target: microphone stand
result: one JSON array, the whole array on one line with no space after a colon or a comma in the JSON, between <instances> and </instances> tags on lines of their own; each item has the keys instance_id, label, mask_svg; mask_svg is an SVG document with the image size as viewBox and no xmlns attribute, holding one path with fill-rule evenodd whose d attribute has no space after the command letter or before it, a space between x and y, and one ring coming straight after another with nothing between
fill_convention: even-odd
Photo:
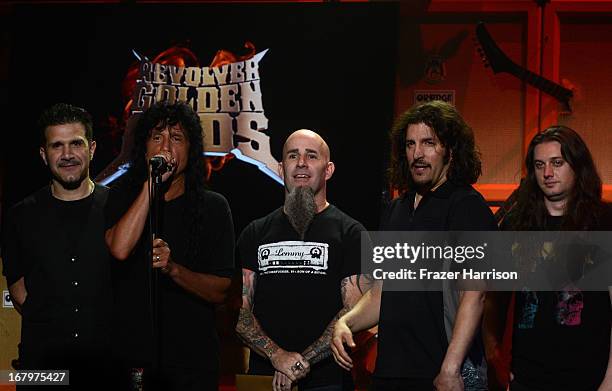
<instances>
[{"instance_id":1,"label":"microphone stand","mask_svg":"<svg viewBox=\"0 0 612 391\"><path fill-rule=\"evenodd\" d=\"M153 376L158 378L161 365L160 308L159 268L152 268L152 251L153 247L151 242L151 255L148 261L150 266L153 270L150 274L151 298L152 325L153 339L153 358L152 362L153 368ZM150 226L152 235L150 236L152 241L156 239L160 232L160 214L162 199L161 187L162 183L162 173L155 169L151 174L151 178L153 183L151 198L151 203L152 209L150 210L151 216Z\"/></svg>"}]
</instances>

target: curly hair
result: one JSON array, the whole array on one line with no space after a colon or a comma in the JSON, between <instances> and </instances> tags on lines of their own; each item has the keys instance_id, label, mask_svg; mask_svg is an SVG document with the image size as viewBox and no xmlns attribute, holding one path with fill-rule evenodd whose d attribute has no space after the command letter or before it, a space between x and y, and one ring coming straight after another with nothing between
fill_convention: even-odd
<instances>
[{"instance_id":1,"label":"curly hair","mask_svg":"<svg viewBox=\"0 0 612 391\"><path fill-rule=\"evenodd\" d=\"M588 147L578 133L569 127L555 125L534 136L529 145L525 161L527 173L517 191L516 202L509 213L507 218L511 229L518 230L536 230L545 229L548 212L544 202L544 195L537 182L534 161L534 152L537 145L548 142L558 142L561 146L561 153L563 158L570 166L574 172L575 178L575 185L570 193L561 227L564 230L586 230L597 226L599 222L599 217L605 205L602 200L602 182Z\"/></svg>"},{"instance_id":2,"label":"curly hair","mask_svg":"<svg viewBox=\"0 0 612 391\"><path fill-rule=\"evenodd\" d=\"M446 148L447 154L445 160L452 156L447 175L448 180L457 184L474 184L481 174L481 165L480 154L476 148L473 130L465 122L454 106L442 101L432 101L414 107L402 114L396 121L390 133L391 145L391 156L388 174L390 185L402 193L411 188L414 184L408 165L406 153L406 131L409 125L422 123L433 129L442 145Z\"/></svg>"},{"instance_id":3,"label":"curly hair","mask_svg":"<svg viewBox=\"0 0 612 391\"><path fill-rule=\"evenodd\" d=\"M187 208L184 213L187 225L190 229L188 241L188 256L195 257L201 252L200 244L204 232L204 224L206 180L206 171L203 156L204 147L203 142L203 132L199 117L188 104L181 102L171 103L159 102L152 105L140 115L133 131L133 145L130 156L131 163L128 175L135 185L140 185L147 180L148 172L148 163L146 159L146 145L154 129L162 129L179 123L189 141L188 161L184 172L185 178L185 192Z\"/></svg>"},{"instance_id":4,"label":"curly hair","mask_svg":"<svg viewBox=\"0 0 612 391\"><path fill-rule=\"evenodd\" d=\"M46 146L46 129L50 126L61 125L75 123L79 123L84 126L86 138L90 144L93 139L93 121L92 117L85 109L65 103L57 103L43 111L38 121L38 127L40 131L40 146Z\"/></svg>"}]
</instances>

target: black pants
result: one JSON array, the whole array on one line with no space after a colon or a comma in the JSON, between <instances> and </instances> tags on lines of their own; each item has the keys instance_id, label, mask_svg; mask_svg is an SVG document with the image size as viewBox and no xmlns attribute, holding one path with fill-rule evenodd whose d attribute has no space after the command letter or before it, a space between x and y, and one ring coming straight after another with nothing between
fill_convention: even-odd
<instances>
[{"instance_id":1,"label":"black pants","mask_svg":"<svg viewBox=\"0 0 612 391\"><path fill-rule=\"evenodd\" d=\"M64 347L51 351L44 349L32 349L31 354L24 354L20 350L20 365L19 370L55 370L68 371L67 377L69 385L60 386L47 384L43 387L39 385L31 386L17 386L17 391L41 390L42 388L50 390L83 391L105 391L113 389L121 382L120 378L121 368L107 351L101 349L79 350L71 350Z\"/></svg>"},{"instance_id":2,"label":"black pants","mask_svg":"<svg viewBox=\"0 0 612 391\"><path fill-rule=\"evenodd\" d=\"M219 372L215 371L207 371L203 369L165 367L167 368L161 368L159 382L155 382L154 387L143 390L167 391L217 391L219 388Z\"/></svg>"},{"instance_id":3,"label":"black pants","mask_svg":"<svg viewBox=\"0 0 612 391\"><path fill-rule=\"evenodd\" d=\"M510 382L510 391L541 391L541 390L534 388L528 387L519 383L514 380Z\"/></svg>"},{"instance_id":4,"label":"black pants","mask_svg":"<svg viewBox=\"0 0 612 391\"><path fill-rule=\"evenodd\" d=\"M370 391L434 391L433 380L435 379L430 379L394 378L385 378L373 377Z\"/></svg>"}]
</instances>

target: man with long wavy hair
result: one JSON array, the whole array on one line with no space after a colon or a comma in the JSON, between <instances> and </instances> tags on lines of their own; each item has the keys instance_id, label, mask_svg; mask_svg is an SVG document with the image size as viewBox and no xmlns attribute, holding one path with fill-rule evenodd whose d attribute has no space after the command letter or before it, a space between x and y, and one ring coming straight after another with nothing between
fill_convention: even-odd
<instances>
[{"instance_id":1,"label":"man with long wavy hair","mask_svg":"<svg viewBox=\"0 0 612 391\"><path fill-rule=\"evenodd\" d=\"M352 334L379 324L379 338L378 353L374 377L375 390L442 390L486 390L486 365L479 333L484 293L480 291L383 292L381 280L345 315L338 321L335 329L332 348L336 361L348 370L353 363L342 344L354 345ZM442 101L433 101L412 108L399 117L391 132L391 163L389 171L390 185L401 192L382 217L380 229L384 231L459 231L496 229L494 218L481 195L471 186L481 174L481 161L475 145L473 132L453 106Z\"/></svg>"},{"instance_id":2,"label":"man with long wavy hair","mask_svg":"<svg viewBox=\"0 0 612 391\"><path fill-rule=\"evenodd\" d=\"M155 386L165 390L216 390L218 385L219 363L219 348L215 328L215 305L224 301L229 287L234 266L234 238L232 218L227 201L219 194L206 189L201 125L198 116L189 105L179 102L174 104L157 103L141 114L135 127L130 169L111 190L107 207L107 222L106 241L113 256L118 259L115 276L118 329L116 340L120 355L128 367L150 367L155 364L154 357L158 357L159 365L158 382ZM162 177L161 195L163 199L159 211L160 231L153 242L149 232L150 192L151 180L149 175L151 158L164 161L168 168ZM151 334L151 288L150 283L151 268L159 270L159 323L154 325L159 331L159 340L154 340ZM159 348L159 356L154 355L153 347Z\"/></svg>"},{"instance_id":3,"label":"man with long wavy hair","mask_svg":"<svg viewBox=\"0 0 612 391\"><path fill-rule=\"evenodd\" d=\"M610 360L610 292L582 291L576 287L554 292L524 290L516 293L513 322L511 373L496 368L501 378L511 378L510 391L587 390L612 390L612 370ZM515 202L502 222L502 229L517 231L558 231L609 230L612 220L610 210L602 200L602 183L589 149L578 133L566 126L552 126L535 136L530 142L525 161L527 173L518 190ZM485 330L491 354L496 358L505 326L507 307L511 296L497 291L492 297L485 314Z\"/></svg>"}]
</instances>

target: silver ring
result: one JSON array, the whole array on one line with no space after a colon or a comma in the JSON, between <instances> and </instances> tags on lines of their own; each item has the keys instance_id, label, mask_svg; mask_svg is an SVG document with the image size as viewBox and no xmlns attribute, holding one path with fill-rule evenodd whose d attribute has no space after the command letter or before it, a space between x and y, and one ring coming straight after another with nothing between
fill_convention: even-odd
<instances>
[{"instance_id":1,"label":"silver ring","mask_svg":"<svg viewBox=\"0 0 612 391\"><path fill-rule=\"evenodd\" d=\"M156 261L160 262L158 261L160 261L160 256L158 255L155 256Z\"/></svg>"},{"instance_id":2,"label":"silver ring","mask_svg":"<svg viewBox=\"0 0 612 391\"><path fill-rule=\"evenodd\" d=\"M297 361L292 367L291 369L294 371L300 371L304 369L304 368L301 362L299 361Z\"/></svg>"}]
</instances>

